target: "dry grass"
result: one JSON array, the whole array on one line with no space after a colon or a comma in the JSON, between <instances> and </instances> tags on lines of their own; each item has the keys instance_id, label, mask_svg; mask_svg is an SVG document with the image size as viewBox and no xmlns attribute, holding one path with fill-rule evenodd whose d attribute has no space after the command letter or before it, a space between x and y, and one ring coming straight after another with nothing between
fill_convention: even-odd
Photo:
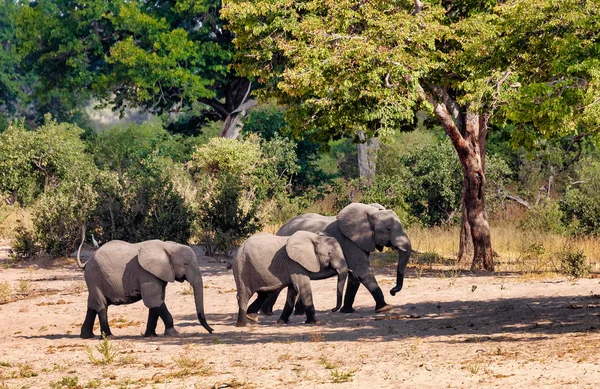
<instances>
[{"instance_id":1,"label":"dry grass","mask_svg":"<svg viewBox=\"0 0 600 389\"><path fill-rule=\"evenodd\" d=\"M15 228L19 225L18 221L21 221L25 226L27 228L31 230L33 227L33 220L31 214L31 210L17 206L7 206L2 202L0 205L0 239L13 239L15 236Z\"/></svg>"},{"instance_id":2,"label":"dry grass","mask_svg":"<svg viewBox=\"0 0 600 389\"><path fill-rule=\"evenodd\" d=\"M533 273L554 273L560 270L560 254L564 252L566 248L570 250L581 250L590 262L592 272L600 271L600 238L590 237L581 237L577 238L555 234L520 230L513 224L503 223L491 227L492 241L493 248L499 257L495 259L497 271ZM413 249L433 257L437 255L441 258L437 264L447 264L448 260L453 260L456 256L458 249L460 226L454 226L449 228L434 227L429 229L419 228L406 228L412 243ZM458 264L463 268L468 268L471 264Z\"/></svg>"}]
</instances>

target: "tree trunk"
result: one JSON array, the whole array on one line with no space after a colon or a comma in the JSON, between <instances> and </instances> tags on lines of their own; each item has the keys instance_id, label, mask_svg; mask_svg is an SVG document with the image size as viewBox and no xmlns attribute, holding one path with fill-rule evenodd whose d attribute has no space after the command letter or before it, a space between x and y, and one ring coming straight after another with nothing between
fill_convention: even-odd
<instances>
[{"instance_id":1,"label":"tree trunk","mask_svg":"<svg viewBox=\"0 0 600 389\"><path fill-rule=\"evenodd\" d=\"M360 131L358 135L360 142L357 147L359 175L363 179L370 185L376 173L376 164L380 140L376 137L366 139L363 131Z\"/></svg>"},{"instance_id":2,"label":"tree trunk","mask_svg":"<svg viewBox=\"0 0 600 389\"><path fill-rule=\"evenodd\" d=\"M494 270L491 242L491 235L485 207L485 185L486 181L484 172L486 141L489 116L473 113L464 113L468 109L462 109L442 88L433 88L434 93L444 102L439 102L431 96L427 96L427 100L434 105L434 113L439 120L457 152L463 171L463 228L461 228L461 246L459 254L466 258L470 239L473 245L473 260L471 269Z\"/></svg>"},{"instance_id":3,"label":"tree trunk","mask_svg":"<svg viewBox=\"0 0 600 389\"><path fill-rule=\"evenodd\" d=\"M471 262L472 262L474 252L470 226L466 210L465 197L465 192L464 190L467 186L466 182L463 178L463 198L461 208L462 215L461 220L461 227L460 236L459 249L457 257L459 263L465 264Z\"/></svg>"}]
</instances>

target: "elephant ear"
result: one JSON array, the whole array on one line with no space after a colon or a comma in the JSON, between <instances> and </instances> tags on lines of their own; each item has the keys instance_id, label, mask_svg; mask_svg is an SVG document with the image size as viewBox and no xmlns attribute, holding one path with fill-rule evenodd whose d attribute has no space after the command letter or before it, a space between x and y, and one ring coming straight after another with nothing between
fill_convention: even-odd
<instances>
[{"instance_id":1,"label":"elephant ear","mask_svg":"<svg viewBox=\"0 0 600 389\"><path fill-rule=\"evenodd\" d=\"M161 280L168 282L174 282L175 278L175 273L170 258L161 241L151 241L142 244L138 254L138 260L141 267Z\"/></svg>"},{"instance_id":2,"label":"elephant ear","mask_svg":"<svg viewBox=\"0 0 600 389\"><path fill-rule=\"evenodd\" d=\"M298 263L307 270L311 272L319 272L321 266L315 250L315 240L316 234L308 231L298 231L288 238L286 244L286 251L290 259Z\"/></svg>"},{"instance_id":3,"label":"elephant ear","mask_svg":"<svg viewBox=\"0 0 600 389\"><path fill-rule=\"evenodd\" d=\"M374 214L379 211L379 209L370 205L358 203L352 203L344 208L336 217L338 221L341 232L363 250L367 252L371 252L375 251L375 241L373 235L373 229L370 218Z\"/></svg>"}]
</instances>

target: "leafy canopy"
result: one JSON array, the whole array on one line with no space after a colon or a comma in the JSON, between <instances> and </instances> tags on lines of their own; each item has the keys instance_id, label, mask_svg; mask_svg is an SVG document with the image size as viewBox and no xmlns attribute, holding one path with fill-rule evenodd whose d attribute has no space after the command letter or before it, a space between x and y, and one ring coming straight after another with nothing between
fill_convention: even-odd
<instances>
[{"instance_id":1,"label":"leafy canopy","mask_svg":"<svg viewBox=\"0 0 600 389\"><path fill-rule=\"evenodd\" d=\"M216 0L157 2L117 0L40 0L22 8L18 20L19 36L22 41L21 50L29 67L33 68L40 79L37 91L38 100L58 100L65 110L76 108L93 96L120 109L127 107L138 107L154 113L193 111L199 116L206 107L198 107L198 101L224 98L222 87L235 78L227 67L232 57L231 35L223 30L218 11L221 2Z\"/></svg>"}]
</instances>

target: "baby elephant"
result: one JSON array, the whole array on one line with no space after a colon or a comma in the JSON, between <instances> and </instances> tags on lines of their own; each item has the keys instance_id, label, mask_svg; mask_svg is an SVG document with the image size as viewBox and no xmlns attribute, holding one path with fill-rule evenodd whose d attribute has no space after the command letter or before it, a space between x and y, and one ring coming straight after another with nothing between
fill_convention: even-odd
<instances>
[{"instance_id":1,"label":"baby elephant","mask_svg":"<svg viewBox=\"0 0 600 389\"><path fill-rule=\"evenodd\" d=\"M310 283L311 274L314 279L326 278L338 272L337 301L336 311L341 306L343 289L347 277L348 269L341 247L335 238L305 231L299 231L288 237L261 233L251 237L242 244L232 264L237 290L237 296L239 308L237 326L245 326L249 319L256 321L256 314L262 303L272 295L289 286L286 303L278 323L288 323L298 293L306 306L306 323L317 324ZM258 295L257 301L248 310L248 301L256 291Z\"/></svg>"},{"instance_id":2,"label":"baby elephant","mask_svg":"<svg viewBox=\"0 0 600 389\"><path fill-rule=\"evenodd\" d=\"M173 319L165 304L165 289L168 282L187 280L193 287L197 314L201 325L211 334L212 329L205 320L203 301L203 283L197 258L192 249L185 245L157 240L147 241L135 244L115 240L107 243L97 250L89 261L82 265L79 259L79 252L77 258L79 266L85 268L84 276L88 290L88 307L86 317L81 329L81 338L94 338L93 326L97 314L99 318L101 331L107 336L111 335L107 317L107 309L109 305L131 304L142 299L149 312L145 336L156 336L156 328L159 317L164 321L166 337L178 335L173 324Z\"/></svg>"}]
</instances>

